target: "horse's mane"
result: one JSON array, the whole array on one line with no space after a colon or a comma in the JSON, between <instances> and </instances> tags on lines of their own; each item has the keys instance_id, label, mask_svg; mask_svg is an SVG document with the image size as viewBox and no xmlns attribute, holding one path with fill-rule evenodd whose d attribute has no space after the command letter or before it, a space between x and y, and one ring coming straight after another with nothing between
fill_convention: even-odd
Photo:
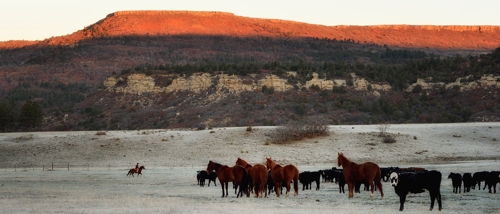
<instances>
[{"instance_id":1,"label":"horse's mane","mask_svg":"<svg viewBox=\"0 0 500 214\"><path fill-rule=\"evenodd\" d=\"M342 159L348 163L358 165L356 163L351 161L346 157L342 154L344 153L339 153L338 157Z\"/></svg>"},{"instance_id":2,"label":"horse's mane","mask_svg":"<svg viewBox=\"0 0 500 214\"><path fill-rule=\"evenodd\" d=\"M216 167L220 167L223 166L223 165L217 162L213 161L210 160L210 162L214 163Z\"/></svg>"},{"instance_id":3,"label":"horse's mane","mask_svg":"<svg viewBox=\"0 0 500 214\"><path fill-rule=\"evenodd\" d=\"M248 163L248 162L238 157L237 162L236 160L236 164L243 165L241 166L246 165L251 165L249 164Z\"/></svg>"}]
</instances>

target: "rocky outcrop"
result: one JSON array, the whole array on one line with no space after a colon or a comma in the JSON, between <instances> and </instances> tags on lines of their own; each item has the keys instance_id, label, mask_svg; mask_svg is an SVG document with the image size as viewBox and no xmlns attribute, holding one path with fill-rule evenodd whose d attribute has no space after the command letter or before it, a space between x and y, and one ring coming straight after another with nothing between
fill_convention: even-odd
<instances>
[{"instance_id":1,"label":"rocky outcrop","mask_svg":"<svg viewBox=\"0 0 500 214\"><path fill-rule=\"evenodd\" d=\"M500 86L500 76L494 76L490 74L482 76L479 80L472 81L469 79L473 78L470 76L462 78L459 78L454 82L446 84L442 82L432 83L432 78L422 79L417 79L417 82L409 86L406 91L411 93L418 84L422 90L429 90L435 88L440 88L444 86L447 90L448 89L459 87L460 91L473 90L473 89L494 87L499 88Z\"/></svg>"},{"instance_id":2,"label":"rocky outcrop","mask_svg":"<svg viewBox=\"0 0 500 214\"><path fill-rule=\"evenodd\" d=\"M346 80L340 79L329 80L323 79L319 79L318 76L320 76L316 73L313 73L313 79L310 79L312 80L306 82L305 87L308 88L309 88L314 85L318 86L320 89L325 90L331 90L335 87L347 86L346 85Z\"/></svg>"},{"instance_id":3,"label":"rocky outcrop","mask_svg":"<svg viewBox=\"0 0 500 214\"><path fill-rule=\"evenodd\" d=\"M140 95L146 93L151 93L174 92L187 91L195 93L200 93L214 86L218 94L230 93L237 94L246 91L259 91L263 87L272 88L277 92L281 92L294 89L294 85L290 84L287 80L274 75L264 75L261 79L251 76L239 77L241 76L222 74L213 76L207 73L198 73L194 74L189 77L177 77L166 75L156 75L156 77L161 76L169 76L172 80L171 84L167 86L159 86L155 84L155 75L150 76L140 73L116 78L113 76L106 79L103 84L109 92L127 93ZM444 87L448 89L459 87L461 91L468 90L472 90L477 88L500 87L500 76L485 75L478 80L470 81L471 77L459 78L454 82L446 84L441 82L433 83L431 78L425 79L417 79L417 82L409 86L406 91L411 93L418 84L422 90L428 90ZM353 83L352 90L368 90L373 91L375 95L382 91L390 91L392 87L388 84L370 82L363 78L357 77L353 72L351 76ZM318 78L318 74L314 73L313 78L305 83L304 87L309 88L314 85L318 86L321 90L331 90L335 87L347 87L346 80L342 79L327 80ZM300 84L296 86L302 87Z\"/></svg>"},{"instance_id":4,"label":"rocky outcrop","mask_svg":"<svg viewBox=\"0 0 500 214\"><path fill-rule=\"evenodd\" d=\"M114 92L136 94L140 95L146 93L176 92L183 91L187 91L197 93L207 90L214 85L218 93L240 93L244 91L254 91L259 90L264 86L269 88L273 87L275 91L285 91L294 88L286 80L274 75L268 75L259 80L253 79L244 79L238 76L223 74L212 76L207 73L196 73L187 78L181 77L173 78L172 83L166 87L157 86L155 83L154 75L148 76L142 73L132 74L125 77L121 77L117 78L113 76L106 79L103 84L110 91ZM125 82L127 84L120 84Z\"/></svg>"},{"instance_id":5,"label":"rocky outcrop","mask_svg":"<svg viewBox=\"0 0 500 214\"><path fill-rule=\"evenodd\" d=\"M275 75L270 75L263 78L265 79L259 80L259 88L261 88L264 86L269 87L267 88L273 87L275 91L284 91L289 90L293 88L293 86L288 83L286 79L283 79Z\"/></svg>"},{"instance_id":6,"label":"rocky outcrop","mask_svg":"<svg viewBox=\"0 0 500 214\"><path fill-rule=\"evenodd\" d=\"M370 82L363 78L359 78L353 73L351 73L351 76L353 80L353 85L355 90L370 90L387 91L391 90L392 87L388 84L376 83L370 83Z\"/></svg>"},{"instance_id":7,"label":"rocky outcrop","mask_svg":"<svg viewBox=\"0 0 500 214\"><path fill-rule=\"evenodd\" d=\"M195 93L199 93L206 90L210 87L212 86L212 78L210 74L206 73L196 73L198 74L194 74L187 78L181 77L173 79L172 84L166 87L165 92L190 91Z\"/></svg>"}]
</instances>

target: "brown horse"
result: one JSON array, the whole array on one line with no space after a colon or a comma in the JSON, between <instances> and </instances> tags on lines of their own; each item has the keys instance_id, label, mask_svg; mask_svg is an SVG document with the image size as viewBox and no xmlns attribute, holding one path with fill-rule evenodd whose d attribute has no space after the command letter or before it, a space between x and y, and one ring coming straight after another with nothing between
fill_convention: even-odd
<instances>
[{"instance_id":1,"label":"brown horse","mask_svg":"<svg viewBox=\"0 0 500 214\"><path fill-rule=\"evenodd\" d=\"M256 164L253 166L249 164L244 160L240 158L238 158L235 165L239 165L245 167L249 176L249 190L254 189L255 196L256 198L258 197L262 198L262 192L264 192L264 197L267 197L267 192L266 190L267 186L268 172L265 166L261 164ZM251 191L247 191L247 196L249 196L250 192Z\"/></svg>"},{"instance_id":2,"label":"brown horse","mask_svg":"<svg viewBox=\"0 0 500 214\"><path fill-rule=\"evenodd\" d=\"M355 183L358 182L368 181L371 187L370 191L371 191L370 197L373 197L374 191L374 182L381 194L382 199L384 195L381 182L381 171L378 165L372 162L367 162L359 165L355 163L348 160L342 153L338 153L338 167L342 166L345 180L348 186L349 195L348 198L353 198Z\"/></svg>"},{"instance_id":3,"label":"brown horse","mask_svg":"<svg viewBox=\"0 0 500 214\"><path fill-rule=\"evenodd\" d=\"M286 198L289 194L290 190L290 183L293 179L294 187L294 196L298 196L298 182L299 170L293 165L287 165L283 167L281 165L277 164L270 158L266 158L266 163L267 169L271 170L271 177L275 186L275 191L278 198L280 195L281 190L282 186L282 183L285 182L287 190L286 193Z\"/></svg>"},{"instance_id":4,"label":"brown horse","mask_svg":"<svg viewBox=\"0 0 500 214\"><path fill-rule=\"evenodd\" d=\"M146 168L143 166L139 167L138 169L134 168L130 169L127 175L127 176L132 175L134 178L134 173L135 173L139 174L137 176L141 175L142 177L142 170Z\"/></svg>"},{"instance_id":5,"label":"brown horse","mask_svg":"<svg viewBox=\"0 0 500 214\"><path fill-rule=\"evenodd\" d=\"M228 182L233 182L240 187L237 197L242 196L246 189L247 185L247 172L245 168L241 166L237 166L231 167L214 162L210 160L208 164L206 169L207 173L208 173L214 170L217 174L217 176L222 187L222 197L228 197ZM226 191L224 193L224 187Z\"/></svg>"},{"instance_id":6,"label":"brown horse","mask_svg":"<svg viewBox=\"0 0 500 214\"><path fill-rule=\"evenodd\" d=\"M248 164L249 166L250 164L246 163L248 162L240 158L237 158L236 165L238 165L242 166L246 168Z\"/></svg>"},{"instance_id":7,"label":"brown horse","mask_svg":"<svg viewBox=\"0 0 500 214\"><path fill-rule=\"evenodd\" d=\"M253 183L255 196L256 198L258 197L262 198L262 194L264 191L264 197L267 197L267 193L266 188L267 190L268 171L264 165L260 164L255 164L251 169L252 172L251 175Z\"/></svg>"},{"instance_id":8,"label":"brown horse","mask_svg":"<svg viewBox=\"0 0 500 214\"><path fill-rule=\"evenodd\" d=\"M240 158L238 158L235 164L244 167L247 171L247 181L248 185L247 190L250 190L248 191L247 192L247 197L251 196L250 195L250 191L252 191L253 186L252 175L253 171L252 168L253 166L249 164L244 160Z\"/></svg>"}]
</instances>

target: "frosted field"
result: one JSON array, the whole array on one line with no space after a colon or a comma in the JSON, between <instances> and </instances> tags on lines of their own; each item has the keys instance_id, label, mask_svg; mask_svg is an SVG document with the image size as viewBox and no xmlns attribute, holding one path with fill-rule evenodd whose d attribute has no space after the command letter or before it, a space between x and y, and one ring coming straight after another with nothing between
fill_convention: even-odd
<instances>
[{"instance_id":1,"label":"frosted field","mask_svg":"<svg viewBox=\"0 0 500 214\"><path fill-rule=\"evenodd\" d=\"M86 169L60 169L53 171L44 171L29 169L10 169L0 174L0 203L3 213L244 213L333 213L399 213L399 200L389 183L383 182L385 196L382 200L377 191L372 201L367 190L348 199L346 194L339 193L337 183L321 183L320 191L312 190L302 191L300 184L299 196L278 197L273 193L266 198L243 197L239 198L230 190L228 198L221 198L221 189L219 184L199 187L196 180L196 170L203 169L204 165L193 168L187 167L145 169L141 177L126 177L127 170L114 168ZM442 171L443 177L441 190L443 205L442 213L500 213L500 191L496 194L491 194L486 190L472 190L468 193L456 194L452 193L451 179L446 179L449 172L468 172L498 169L500 162L494 161L480 161L438 165L422 165L421 167ZM410 194L407 198L404 212L409 213L427 212L430 205L430 195L426 192L421 194ZM325 169L329 166L298 166L300 171ZM433 212L438 212L437 201Z\"/></svg>"},{"instance_id":2,"label":"frosted field","mask_svg":"<svg viewBox=\"0 0 500 214\"><path fill-rule=\"evenodd\" d=\"M239 156L251 164L264 163L266 157L272 157L279 164L295 164L300 171L312 171L330 168L337 165L337 153L341 152L352 161L359 163L373 161L382 167L393 166L405 167L412 166L441 171L443 177L441 185L443 209L440 213L500 213L500 192L491 195L487 190L472 190L468 193L453 194L451 180L446 178L451 171L457 173L500 170L500 123L465 123L461 124L410 124L392 125L386 130L398 140L391 144L382 143L378 136L378 125L330 126L331 136L312 139L285 145L268 144L267 134L274 127L254 127L252 132L246 132L246 127L234 128L218 128L211 130L157 130L109 131L103 136L91 131L74 132L0 133L0 140L0 213L334 213L399 213L399 199L389 183L383 182L385 196L382 200L378 191L371 201L369 192L362 191L349 200L346 194L339 194L337 183L321 183L320 191L310 190L302 191L301 184L298 197L278 197L273 193L267 198L237 198L231 190L228 198L221 198L221 186L199 187L196 180L196 171L205 169L209 160L233 166ZM410 194L405 205L405 213L427 213L430 206L430 195L426 192L421 194ZM146 167L142 177L126 177L128 170L138 162ZM53 162L55 171L47 171ZM437 201L433 212L437 212Z\"/></svg>"}]
</instances>

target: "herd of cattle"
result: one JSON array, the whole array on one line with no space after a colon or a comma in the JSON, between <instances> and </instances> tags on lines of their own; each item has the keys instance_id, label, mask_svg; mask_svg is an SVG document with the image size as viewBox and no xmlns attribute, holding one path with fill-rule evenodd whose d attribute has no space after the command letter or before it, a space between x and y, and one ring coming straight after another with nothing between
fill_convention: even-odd
<instances>
[{"instance_id":1,"label":"herd of cattle","mask_svg":"<svg viewBox=\"0 0 500 214\"><path fill-rule=\"evenodd\" d=\"M400 210L402 212L407 193L421 193L427 190L431 198L431 210L433 209L435 198L438 202L439 210L441 210L441 197L440 188L442 175L439 171L433 170L427 170L423 168L411 167L407 168L391 167L380 167L383 182L390 181L396 193L400 198ZM496 184L500 182L500 171L482 171L480 172L459 174L451 172L447 179L452 179L453 193L461 193L463 188L463 192L468 192L478 186L479 191L481 188L481 182L484 182L483 191L487 186L490 193L496 193ZM343 173L343 169L334 168L316 171L304 171L299 174L299 181L302 185L302 190L311 190L313 182L315 185L315 190L320 190L320 182L333 182L338 184L340 193L345 193L344 188L346 184ZM207 179L209 187L212 181L216 187L216 181L217 175L215 171L209 172L205 170L197 171L198 186L204 186ZM276 189L272 180L270 171L267 182L268 195ZM369 184L366 182L356 182L355 191L359 193L362 185L364 185L364 190L368 190ZM233 184L233 189L238 187ZM252 190L252 187L244 189Z\"/></svg>"}]
</instances>

